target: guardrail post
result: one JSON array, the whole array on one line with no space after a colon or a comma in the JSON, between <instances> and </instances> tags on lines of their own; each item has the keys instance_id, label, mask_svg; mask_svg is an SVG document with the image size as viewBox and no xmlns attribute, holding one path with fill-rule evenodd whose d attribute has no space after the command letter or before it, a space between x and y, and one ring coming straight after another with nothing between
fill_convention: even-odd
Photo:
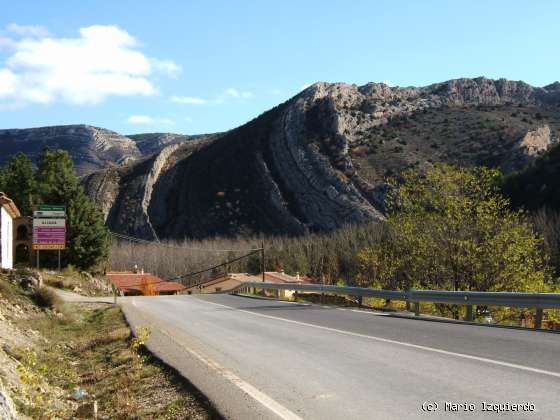
<instances>
[{"instance_id":1,"label":"guardrail post","mask_svg":"<svg viewBox=\"0 0 560 420\"><path fill-rule=\"evenodd\" d=\"M473 312L473 305L467 305L466 308L465 321L472 322L474 321Z\"/></svg>"},{"instance_id":2,"label":"guardrail post","mask_svg":"<svg viewBox=\"0 0 560 420\"><path fill-rule=\"evenodd\" d=\"M420 316L420 302L414 302L414 310L415 316Z\"/></svg>"},{"instance_id":3,"label":"guardrail post","mask_svg":"<svg viewBox=\"0 0 560 420\"><path fill-rule=\"evenodd\" d=\"M535 317L534 326L535 329L539 329L542 328L543 310L542 308L537 308Z\"/></svg>"}]
</instances>

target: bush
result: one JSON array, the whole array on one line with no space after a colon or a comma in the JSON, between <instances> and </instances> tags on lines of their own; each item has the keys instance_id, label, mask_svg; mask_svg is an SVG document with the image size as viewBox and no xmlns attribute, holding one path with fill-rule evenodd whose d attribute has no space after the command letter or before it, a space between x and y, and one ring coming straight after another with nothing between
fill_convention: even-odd
<instances>
[{"instance_id":1,"label":"bush","mask_svg":"<svg viewBox=\"0 0 560 420\"><path fill-rule=\"evenodd\" d=\"M534 232L524 212L509 209L509 201L498 192L501 176L498 171L484 168L465 169L444 165L436 165L422 174L410 170L402 174L402 181L389 193L387 203L388 215L387 220L388 232L380 243L360 251L361 274L365 282L377 287L407 289L412 287L417 288L455 290L536 292L550 291L551 279L546 257L542 251L542 238Z\"/></svg>"},{"instance_id":2,"label":"bush","mask_svg":"<svg viewBox=\"0 0 560 420\"><path fill-rule=\"evenodd\" d=\"M52 290L46 287L41 287L33 292L32 298L39 307L52 309L59 308L62 302L58 295Z\"/></svg>"}]
</instances>

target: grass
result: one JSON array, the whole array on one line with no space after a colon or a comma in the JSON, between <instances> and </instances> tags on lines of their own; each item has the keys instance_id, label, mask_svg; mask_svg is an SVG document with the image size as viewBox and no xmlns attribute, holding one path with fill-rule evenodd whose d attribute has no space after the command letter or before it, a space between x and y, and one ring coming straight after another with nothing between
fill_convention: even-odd
<instances>
[{"instance_id":1,"label":"grass","mask_svg":"<svg viewBox=\"0 0 560 420\"><path fill-rule=\"evenodd\" d=\"M177 374L145 352L141 342L133 338L120 309L113 306L99 307L92 309L82 306L68 305L71 317L66 316L62 319L41 315L31 321L36 329L49 341L29 354L29 350L22 350L22 371L19 376L37 388L55 388L63 390L67 398L77 388L85 389L89 395L83 402L96 398L100 418L131 419L180 419L187 418L200 419L219 418L214 409L201 394ZM74 407L62 406L45 413L44 406L55 407L55 398L46 392L38 401L33 394L31 400L37 404L20 408L27 415L33 418L49 418L53 415L68 418L72 416ZM43 379L46 385L40 384Z\"/></svg>"},{"instance_id":2,"label":"grass","mask_svg":"<svg viewBox=\"0 0 560 420\"><path fill-rule=\"evenodd\" d=\"M41 273L45 284L57 288L72 291L77 290L81 294L89 296L100 296L109 294L110 292L106 290L100 290L95 283L100 283L102 280L94 280L86 274L71 266L65 268L61 272L49 270L42 270Z\"/></svg>"}]
</instances>

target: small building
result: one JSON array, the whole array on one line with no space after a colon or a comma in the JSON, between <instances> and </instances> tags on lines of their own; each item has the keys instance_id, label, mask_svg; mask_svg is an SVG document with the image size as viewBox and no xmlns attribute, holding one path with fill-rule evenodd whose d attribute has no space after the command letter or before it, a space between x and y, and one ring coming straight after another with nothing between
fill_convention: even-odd
<instances>
[{"instance_id":1,"label":"small building","mask_svg":"<svg viewBox=\"0 0 560 420\"><path fill-rule=\"evenodd\" d=\"M21 215L15 203L4 193L0 191L0 268L5 269L12 269L14 264L14 220L20 217Z\"/></svg>"},{"instance_id":2,"label":"small building","mask_svg":"<svg viewBox=\"0 0 560 420\"><path fill-rule=\"evenodd\" d=\"M128 271L124 272L107 272L106 276L110 282L115 286L121 295L130 296L136 296L145 294L147 288L154 291L154 294L161 295L173 295L183 291L186 287L180 283L174 282L166 281L152 274L143 272L143 270L139 272Z\"/></svg>"},{"instance_id":3,"label":"small building","mask_svg":"<svg viewBox=\"0 0 560 420\"><path fill-rule=\"evenodd\" d=\"M14 259L15 263L33 264L35 252L32 249L32 243L33 221L32 217L22 216L14 219Z\"/></svg>"},{"instance_id":4,"label":"small building","mask_svg":"<svg viewBox=\"0 0 560 420\"><path fill-rule=\"evenodd\" d=\"M258 274L236 273L226 273L191 286L186 289L184 293L188 294L209 293L215 293L226 292L235 288L245 282L262 282L263 278L262 273ZM295 276L289 275L282 271L280 272L265 272L264 280L268 283L297 284L309 284L313 282L308 276L301 276L297 272ZM293 290L285 290L283 296L289 297L293 294Z\"/></svg>"}]
</instances>

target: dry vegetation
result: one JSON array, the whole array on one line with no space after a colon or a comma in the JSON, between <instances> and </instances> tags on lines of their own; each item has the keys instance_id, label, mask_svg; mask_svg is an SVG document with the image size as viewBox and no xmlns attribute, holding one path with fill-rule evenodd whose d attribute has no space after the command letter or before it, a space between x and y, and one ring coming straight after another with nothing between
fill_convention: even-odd
<instances>
[{"instance_id":1,"label":"dry vegetation","mask_svg":"<svg viewBox=\"0 0 560 420\"><path fill-rule=\"evenodd\" d=\"M101 276L96 276L84 271L80 271L71 265L67 265L61 272L49 270L43 270L40 272L45 285L60 289L71 291L87 296L105 296L111 293L111 288L108 282Z\"/></svg>"},{"instance_id":2,"label":"dry vegetation","mask_svg":"<svg viewBox=\"0 0 560 420\"><path fill-rule=\"evenodd\" d=\"M1 340L0 355L3 365L0 374L3 383L10 389L17 409L22 418L44 419L59 418L77 418L80 411L87 418L92 418L92 403L97 400L99 419L200 419L219 418L214 409L204 397L179 375L150 356L142 347L149 331L133 337L119 308L105 304L69 304L61 302L51 289L43 287L23 289L18 285L16 272L12 272L9 276L0 275L0 336ZM88 394L76 401L71 396L78 390L84 390Z\"/></svg>"},{"instance_id":3,"label":"dry vegetation","mask_svg":"<svg viewBox=\"0 0 560 420\"><path fill-rule=\"evenodd\" d=\"M63 320L41 316L33 322L41 334L48 339L48 343L36 353L34 365L40 368L48 384L65 389L70 394L73 389L80 388L85 389L90 397L84 397L84 403L94 397L98 402L99 418L171 418L176 419L183 418L206 419L212 417L212 408L197 391L193 389L176 374L143 352L141 344L134 340L119 308L111 306L93 308L72 306L70 314ZM26 407L27 414L35 418L40 418L41 407ZM34 368L29 364L28 368Z\"/></svg>"},{"instance_id":4,"label":"dry vegetation","mask_svg":"<svg viewBox=\"0 0 560 420\"><path fill-rule=\"evenodd\" d=\"M373 223L357 226L349 226L330 233L309 235L302 237L230 238L216 238L199 241L165 241L159 244L142 244L119 240L113 240L108 265L109 270L129 270L135 265L164 278L170 278L216 265L246 254L252 249L260 248L264 238L266 253L266 271L284 270L288 273L294 274L298 272L328 283L335 283L340 280L353 285L359 270L358 251L377 242L383 228L379 225ZM260 252L228 266L228 270L233 271L257 273L261 270ZM189 278L185 281L193 283L221 272L226 268L220 269ZM224 252L220 250L232 250Z\"/></svg>"}]
</instances>

